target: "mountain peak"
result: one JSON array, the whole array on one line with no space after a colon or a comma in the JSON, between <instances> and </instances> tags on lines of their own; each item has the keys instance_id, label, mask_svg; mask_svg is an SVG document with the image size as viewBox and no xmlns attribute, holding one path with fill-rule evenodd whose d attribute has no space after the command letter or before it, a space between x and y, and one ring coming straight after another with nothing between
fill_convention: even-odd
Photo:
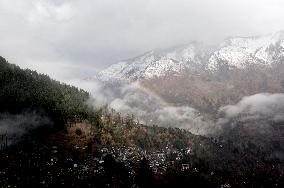
<instances>
[{"instance_id":1,"label":"mountain peak","mask_svg":"<svg viewBox=\"0 0 284 188\"><path fill-rule=\"evenodd\" d=\"M177 46L172 48L153 50L139 56L127 60L121 61L100 72L98 76L100 80L107 81L119 80L122 81L134 81L138 79L149 79L163 76L169 73L177 74L186 69L200 70L201 69L214 72L219 69L219 67L224 65L233 68L243 69L250 65L270 66L275 63L279 63L284 56L284 31L280 31L275 33L262 36L238 37L229 37L216 47L208 46L198 42L194 42L184 45Z\"/></svg>"}]
</instances>

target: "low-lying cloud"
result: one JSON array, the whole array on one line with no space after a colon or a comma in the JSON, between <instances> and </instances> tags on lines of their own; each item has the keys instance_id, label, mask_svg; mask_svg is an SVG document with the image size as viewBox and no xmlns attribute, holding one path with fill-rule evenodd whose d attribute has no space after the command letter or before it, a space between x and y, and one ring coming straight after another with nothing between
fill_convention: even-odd
<instances>
[{"instance_id":1,"label":"low-lying cloud","mask_svg":"<svg viewBox=\"0 0 284 188\"><path fill-rule=\"evenodd\" d=\"M280 122L284 122L284 94L280 93L276 94L264 93L259 93L261 94L257 94L245 97L235 105L230 105L220 108L220 112L223 117L220 118L218 122L219 123L223 124L231 121L234 119L238 119L239 121L258 120L262 119L267 121Z\"/></svg>"},{"instance_id":2,"label":"low-lying cloud","mask_svg":"<svg viewBox=\"0 0 284 188\"><path fill-rule=\"evenodd\" d=\"M123 115L132 114L142 123L148 125L156 125L166 127L174 127L186 129L195 134L202 135L219 135L225 132L241 126L243 130L254 134L265 134L270 136L275 134L275 125L284 122L284 94L281 93L277 94L261 93L250 96L243 97L237 104L224 106L219 109L219 116L215 119L210 119L196 109L189 106L176 106L170 105L162 101L158 98L141 89L137 83L127 84L119 84L108 86L96 80L74 81L71 83L89 91L92 95L92 98L89 103L97 108L99 108L105 105L119 112Z\"/></svg>"},{"instance_id":3,"label":"low-lying cloud","mask_svg":"<svg viewBox=\"0 0 284 188\"><path fill-rule=\"evenodd\" d=\"M46 116L36 112L24 112L20 114L1 113L0 116L0 136L6 136L7 134L8 141L8 145L13 144L19 140L26 134L35 129L46 125L51 125L52 123L50 119ZM0 140L0 142L3 141L4 140Z\"/></svg>"},{"instance_id":4,"label":"low-lying cloud","mask_svg":"<svg viewBox=\"0 0 284 188\"><path fill-rule=\"evenodd\" d=\"M233 141L235 145L239 145L242 149L244 146L240 143L248 143L256 145L262 148L266 148L266 151L274 151L273 156L284 157L283 148L284 150L284 93L273 94L265 93L261 93L250 96L245 97L235 105L230 105L220 108L220 117L217 122L215 126L219 128L217 134L217 135L221 135L224 139Z\"/></svg>"},{"instance_id":5,"label":"low-lying cloud","mask_svg":"<svg viewBox=\"0 0 284 188\"><path fill-rule=\"evenodd\" d=\"M123 115L132 114L142 123L148 125L156 125L166 127L176 127L186 129L190 131L195 134L200 134L204 135L208 133L212 124L211 122L205 120L197 110L188 106L173 106L168 104L163 101L158 97L150 94L141 88L141 87L138 83L126 84L117 84L114 86L108 86L96 80L90 80L78 81L74 80L69 82L69 83L80 87L90 92L92 97L89 101L95 108L99 108L105 105L119 112Z\"/></svg>"}]
</instances>

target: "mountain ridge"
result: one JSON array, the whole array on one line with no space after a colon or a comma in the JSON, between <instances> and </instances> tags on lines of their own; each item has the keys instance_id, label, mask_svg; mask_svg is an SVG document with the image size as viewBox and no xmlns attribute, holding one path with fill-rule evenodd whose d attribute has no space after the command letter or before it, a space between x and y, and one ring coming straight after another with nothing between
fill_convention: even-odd
<instances>
[{"instance_id":1,"label":"mountain ridge","mask_svg":"<svg viewBox=\"0 0 284 188\"><path fill-rule=\"evenodd\" d=\"M179 74L183 70L188 69L213 73L219 70L224 65L230 69L234 68L241 69L245 69L251 65L262 66L272 66L284 59L284 31L280 31L275 33L262 36L238 37L231 37L226 39L218 45L212 46L197 42L193 42L188 44L162 50L153 50L136 57L116 63L98 73L95 77L100 80L107 82L112 81L132 82L141 79L150 79L164 76L168 73L175 73Z\"/></svg>"}]
</instances>

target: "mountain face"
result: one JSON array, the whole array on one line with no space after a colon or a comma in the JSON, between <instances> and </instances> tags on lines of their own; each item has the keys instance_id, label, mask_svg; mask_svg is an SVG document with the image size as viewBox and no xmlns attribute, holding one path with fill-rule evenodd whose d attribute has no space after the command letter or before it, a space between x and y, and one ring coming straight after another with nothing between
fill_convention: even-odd
<instances>
[{"instance_id":1,"label":"mountain face","mask_svg":"<svg viewBox=\"0 0 284 188\"><path fill-rule=\"evenodd\" d=\"M233 68L241 69L245 69L251 66L258 65L256 66L270 67L282 62L284 58L284 31L264 36L252 37L240 37L230 38L218 45L213 47L204 45L197 42L169 49L152 51L146 53L138 57L124 61L121 61L100 72L98 78L104 81L132 81L144 79L151 79L164 76L170 74L179 74L185 70L204 71L215 72L224 68L235 69Z\"/></svg>"},{"instance_id":2,"label":"mountain face","mask_svg":"<svg viewBox=\"0 0 284 188\"><path fill-rule=\"evenodd\" d=\"M220 45L220 48L211 54L209 59L207 68L210 70L217 70L219 66L225 63L231 67L242 69L246 68L251 65L256 65L271 66L276 63L283 61L284 53L284 32L279 32L277 33L260 37L242 37L230 38Z\"/></svg>"},{"instance_id":3,"label":"mountain face","mask_svg":"<svg viewBox=\"0 0 284 188\"><path fill-rule=\"evenodd\" d=\"M138 57L124 61L119 62L100 72L98 76L100 80L107 81L135 81L141 79L149 79L164 76L170 73L179 73L185 69L199 69L203 67L208 55L207 48L201 44L197 43L191 43L191 44L169 49L152 51L146 53Z\"/></svg>"},{"instance_id":4,"label":"mountain face","mask_svg":"<svg viewBox=\"0 0 284 188\"><path fill-rule=\"evenodd\" d=\"M160 96L166 102L174 106L189 106L199 111L204 115L215 115L222 106L236 103L244 97L258 93L271 93L284 92L284 30L273 34L255 37L236 37L227 39L219 45L213 46L208 46L196 42L186 45L164 50L151 51L135 58L119 62L100 72L96 78L106 83L127 83L136 82Z\"/></svg>"}]
</instances>

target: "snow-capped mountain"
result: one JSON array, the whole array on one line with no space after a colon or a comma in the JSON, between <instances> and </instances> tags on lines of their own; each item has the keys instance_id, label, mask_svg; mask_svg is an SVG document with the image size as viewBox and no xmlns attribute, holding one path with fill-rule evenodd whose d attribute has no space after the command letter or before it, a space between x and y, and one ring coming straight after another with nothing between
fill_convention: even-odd
<instances>
[{"instance_id":1,"label":"snow-capped mountain","mask_svg":"<svg viewBox=\"0 0 284 188\"><path fill-rule=\"evenodd\" d=\"M159 101L170 106L187 106L197 110L205 117L213 118L217 114L220 107L231 104L237 103L242 97L253 95L257 93L284 93L284 31L268 35L255 37L235 37L227 39L218 45L214 46L208 46L197 42L169 49L150 51L138 57L119 62L100 72L96 77L89 79L91 81L96 79L104 82L103 85L106 90L110 89L114 93L119 93L118 102L122 99L135 101L141 92L146 92L147 95L157 97ZM137 106L147 97L141 97L136 102L130 101L131 109L137 109ZM134 92L128 89L134 87L138 90ZM115 104L119 106L124 106L121 104Z\"/></svg>"},{"instance_id":2,"label":"snow-capped mountain","mask_svg":"<svg viewBox=\"0 0 284 188\"><path fill-rule=\"evenodd\" d=\"M250 65L261 65L270 66L274 64L279 62L284 56L284 31L277 33L259 37L237 37L228 39L219 46L221 47L217 50L210 56L207 68L210 70L217 70L219 66L223 63L227 64L231 67L243 69Z\"/></svg>"},{"instance_id":3,"label":"snow-capped mountain","mask_svg":"<svg viewBox=\"0 0 284 188\"><path fill-rule=\"evenodd\" d=\"M139 79L149 79L164 76L170 73L176 75L185 69L200 70L215 72L222 66L226 66L231 69L233 68L242 69L252 65L263 66L271 66L277 63L281 63L284 59L284 30L276 33L263 36L253 37L236 37L230 38L215 47L207 46L196 42L174 48L163 50L156 50L148 52L138 57L116 63L99 73L97 77L103 81L112 81L116 80L123 81L133 81Z\"/></svg>"},{"instance_id":4,"label":"snow-capped mountain","mask_svg":"<svg viewBox=\"0 0 284 188\"><path fill-rule=\"evenodd\" d=\"M138 57L124 61L121 61L117 63L112 65L98 74L98 78L103 81L120 80L131 81L139 79L150 79L150 78L163 76L169 73L178 73L182 70L188 68L195 68L201 67L208 53L206 51L206 47L202 46L202 44L196 43L191 43L191 44L169 49L163 50L157 50L148 52Z\"/></svg>"}]
</instances>

